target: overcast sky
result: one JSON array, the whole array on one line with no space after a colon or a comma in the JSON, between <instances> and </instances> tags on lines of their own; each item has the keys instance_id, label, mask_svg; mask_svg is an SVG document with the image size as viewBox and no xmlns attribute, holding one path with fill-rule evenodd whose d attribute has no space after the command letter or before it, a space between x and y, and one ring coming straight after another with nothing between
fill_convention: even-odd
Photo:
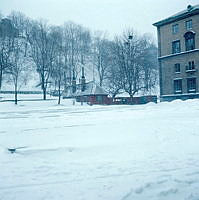
<instances>
[{"instance_id":1,"label":"overcast sky","mask_svg":"<svg viewBox=\"0 0 199 200\"><path fill-rule=\"evenodd\" d=\"M12 10L19 11L30 17L34 19L38 19L43 18L48 20L50 24L60 25L69 20L87 27L94 31L95 30L107 31L111 37L122 32L123 29L127 28L132 27L140 33L149 33L153 34L153 37L156 38L156 28L152 26L152 22L153 23L176 13L182 10L186 9L188 4L194 5L199 4L199 0L0 0L0 12L5 16L9 14Z\"/></svg>"}]
</instances>

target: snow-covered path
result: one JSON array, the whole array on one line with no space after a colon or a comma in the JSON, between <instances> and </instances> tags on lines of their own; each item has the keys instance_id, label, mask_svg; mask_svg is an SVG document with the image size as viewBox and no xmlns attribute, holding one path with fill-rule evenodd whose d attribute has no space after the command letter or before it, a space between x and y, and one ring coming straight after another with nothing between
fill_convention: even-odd
<instances>
[{"instance_id":1,"label":"snow-covered path","mask_svg":"<svg viewBox=\"0 0 199 200\"><path fill-rule=\"evenodd\" d=\"M199 100L177 101L165 103L130 106L72 106L72 103L65 100L61 106L56 105L56 101L42 102L21 102L16 106L9 102L0 104L0 200L18 200L35 199L58 200L62 199L77 200L149 200L172 200L176 199L185 200L198 200L199 194ZM26 146L13 154L8 152L7 148Z\"/></svg>"}]
</instances>

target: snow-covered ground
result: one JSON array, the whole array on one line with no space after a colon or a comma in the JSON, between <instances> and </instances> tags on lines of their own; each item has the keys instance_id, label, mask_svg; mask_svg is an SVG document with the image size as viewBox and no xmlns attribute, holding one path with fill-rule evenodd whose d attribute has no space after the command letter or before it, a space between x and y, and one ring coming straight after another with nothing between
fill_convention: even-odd
<instances>
[{"instance_id":1,"label":"snow-covered ground","mask_svg":"<svg viewBox=\"0 0 199 200\"><path fill-rule=\"evenodd\" d=\"M63 100L61 105L57 106L57 101L20 102L16 107L13 102L0 102L0 200L25 200L29 199L40 200L147 200L199 200L199 100L177 101L165 103L130 106L97 106L77 105L73 106L71 101ZM25 147L12 154L6 148Z\"/></svg>"}]
</instances>

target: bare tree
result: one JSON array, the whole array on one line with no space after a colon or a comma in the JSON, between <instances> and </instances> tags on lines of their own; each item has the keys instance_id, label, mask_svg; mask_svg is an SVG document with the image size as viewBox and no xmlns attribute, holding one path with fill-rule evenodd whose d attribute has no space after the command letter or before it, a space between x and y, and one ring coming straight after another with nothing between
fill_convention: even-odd
<instances>
[{"instance_id":1,"label":"bare tree","mask_svg":"<svg viewBox=\"0 0 199 200\"><path fill-rule=\"evenodd\" d=\"M152 62L149 64L150 57L149 52L152 45L149 40L138 35L132 30L131 30L124 32L124 33L122 37L117 37L115 40L115 50L114 50L116 55L115 59L117 64L119 67L119 72L122 79L120 79L122 84L122 88L132 97L137 93L150 87L154 87L155 83L152 84L152 81L155 80L152 76L152 73L155 77L157 75L153 74L150 66L154 64Z\"/></svg>"},{"instance_id":2,"label":"bare tree","mask_svg":"<svg viewBox=\"0 0 199 200\"><path fill-rule=\"evenodd\" d=\"M121 92L119 91L123 89L123 77L122 75L120 66L117 59L118 59L117 55L118 55L116 51L117 47L117 44L114 42L112 42L111 47L110 55L109 55L111 59L110 66L109 64L108 71L107 79L106 83L107 89L109 92L110 95L111 93L112 98L116 98L114 97Z\"/></svg>"},{"instance_id":3,"label":"bare tree","mask_svg":"<svg viewBox=\"0 0 199 200\"><path fill-rule=\"evenodd\" d=\"M64 62L64 83L67 88L67 85L71 85L72 81L73 72L75 72L75 76L78 77L79 74L80 76L80 72L83 64L84 65L85 65L88 59L90 52L90 48L91 40L90 31L87 29L77 24L70 22L68 22L64 24L63 29L63 42Z\"/></svg>"},{"instance_id":4,"label":"bare tree","mask_svg":"<svg viewBox=\"0 0 199 200\"><path fill-rule=\"evenodd\" d=\"M120 71L120 70L117 65L113 65L115 66L111 66L109 69L108 78L107 76L108 81L106 82L107 84L107 89L109 92L110 95L111 93L112 98L115 98L116 95L120 93L120 91L123 87L122 86L122 77Z\"/></svg>"},{"instance_id":5,"label":"bare tree","mask_svg":"<svg viewBox=\"0 0 199 200\"><path fill-rule=\"evenodd\" d=\"M54 61L55 57L56 45L56 41L54 37L53 33L47 23L43 21L39 21L41 22L33 22L29 25L31 26L29 30L29 31L26 32L27 39L30 45L31 49L31 56L36 66L36 70L38 73L40 77L40 84L41 88L43 91L43 99L46 100L47 89L49 82L50 75L52 70L52 64Z\"/></svg>"},{"instance_id":6,"label":"bare tree","mask_svg":"<svg viewBox=\"0 0 199 200\"><path fill-rule=\"evenodd\" d=\"M14 38L17 34L17 31L15 27L13 25L11 20L7 18L5 18L1 20L0 25L0 90L2 86L3 74L5 73L6 67L7 69L9 62L8 64L9 58L10 56L12 51L13 45L13 36Z\"/></svg>"},{"instance_id":7,"label":"bare tree","mask_svg":"<svg viewBox=\"0 0 199 200\"><path fill-rule=\"evenodd\" d=\"M103 85L103 81L107 78L108 74L108 68L111 62L111 43L108 39L107 40L103 34L98 32L97 34L98 35L94 37L93 48L93 64L96 68L98 73L100 85L101 86Z\"/></svg>"},{"instance_id":8,"label":"bare tree","mask_svg":"<svg viewBox=\"0 0 199 200\"><path fill-rule=\"evenodd\" d=\"M12 50L11 55L9 58L9 65L7 69L6 68L6 72L10 77L10 78L14 85L15 100L15 104L17 104L18 98L17 98L19 87L20 89L19 83L22 84L24 84L27 80L27 75L28 69L27 71L28 63L25 61L27 61L24 56L24 51L22 50L24 47L23 41L19 41L21 40L17 38L18 39L14 39L13 49Z\"/></svg>"},{"instance_id":9,"label":"bare tree","mask_svg":"<svg viewBox=\"0 0 199 200\"><path fill-rule=\"evenodd\" d=\"M147 42L147 46L143 52L143 55L141 60L143 68L144 78L144 83L145 87L143 92L146 93L150 93L152 92L155 87L156 89L158 78L158 71L157 54L157 48L150 40L146 38Z\"/></svg>"},{"instance_id":10,"label":"bare tree","mask_svg":"<svg viewBox=\"0 0 199 200\"><path fill-rule=\"evenodd\" d=\"M26 40L23 36L24 30L24 18L21 14L17 13L13 13L8 17L10 17L11 23L13 27L14 32L9 39L11 40L11 44L12 44L9 57L8 56L6 71L14 85L15 103L16 105L18 100L17 96L19 88L20 88L19 84L24 84L27 80L28 64L28 60L25 55L26 47Z\"/></svg>"},{"instance_id":11,"label":"bare tree","mask_svg":"<svg viewBox=\"0 0 199 200\"><path fill-rule=\"evenodd\" d=\"M58 104L62 103L61 102L61 87L63 83L64 75L64 59L63 42L63 32L61 27L53 27L53 34L55 39L56 37L56 53L54 61L52 64L52 68L51 77L58 85Z\"/></svg>"},{"instance_id":12,"label":"bare tree","mask_svg":"<svg viewBox=\"0 0 199 200\"><path fill-rule=\"evenodd\" d=\"M65 64L66 84L68 83L70 86L72 79L72 72L73 70L77 71L78 70L79 56L79 47L78 49L79 43L78 45L79 39L79 32L80 26L75 24L76 23L69 22L64 24L64 50Z\"/></svg>"},{"instance_id":13,"label":"bare tree","mask_svg":"<svg viewBox=\"0 0 199 200\"><path fill-rule=\"evenodd\" d=\"M81 65L85 65L85 61L86 63L87 58L91 52L90 53L91 38L90 31L87 29L83 27L80 27L79 32L79 43L78 41L79 47L79 53L80 61Z\"/></svg>"}]
</instances>

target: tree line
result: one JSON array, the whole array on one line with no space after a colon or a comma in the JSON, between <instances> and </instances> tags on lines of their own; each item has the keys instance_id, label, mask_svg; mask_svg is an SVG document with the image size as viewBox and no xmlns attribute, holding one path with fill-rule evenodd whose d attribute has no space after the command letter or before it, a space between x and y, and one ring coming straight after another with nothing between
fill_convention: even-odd
<instances>
[{"instance_id":1,"label":"tree line","mask_svg":"<svg viewBox=\"0 0 199 200\"><path fill-rule=\"evenodd\" d=\"M72 22L67 22L60 26L49 25L46 20L33 20L18 12L12 12L9 16L4 17L0 14L0 91L5 77L12 81L15 93L15 104L17 104L17 93L21 84L26 83L29 79L30 72L34 71L38 73L40 80L39 86L41 87L43 94L43 99L45 100L49 85L53 84L59 93L59 99L58 103L60 103L61 94L61 90L71 85L72 79L80 77L82 67L86 66L100 85L107 89L113 98L122 91L126 92L132 97L139 92L150 92L157 84L157 63L156 59L157 49L151 38L145 34L143 35L138 34L132 29L125 30L122 34L117 36L113 39L109 39L106 34L100 31L93 33L88 29L82 26Z\"/></svg>"}]
</instances>

